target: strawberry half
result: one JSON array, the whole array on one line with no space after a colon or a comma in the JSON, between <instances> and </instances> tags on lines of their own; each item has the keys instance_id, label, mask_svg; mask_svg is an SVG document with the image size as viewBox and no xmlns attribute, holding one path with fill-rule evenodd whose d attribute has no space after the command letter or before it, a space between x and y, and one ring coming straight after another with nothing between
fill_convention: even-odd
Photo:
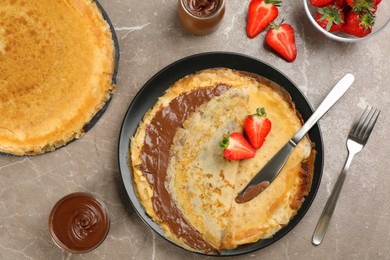
<instances>
[{"instance_id":1,"label":"strawberry half","mask_svg":"<svg viewBox=\"0 0 390 260\"><path fill-rule=\"evenodd\" d=\"M271 22L275 20L278 15L278 10L277 6L281 6L280 5L282 1L278 0L252 0L249 5L248 10L248 14L247 27L246 29L248 38L253 38L266 28Z\"/></svg>"},{"instance_id":2,"label":"strawberry half","mask_svg":"<svg viewBox=\"0 0 390 260\"><path fill-rule=\"evenodd\" d=\"M294 29L289 24L285 23L280 25L272 24L270 29L268 31L266 37L266 43L278 53L286 60L290 62L294 61L296 59L297 53L295 40Z\"/></svg>"},{"instance_id":3,"label":"strawberry half","mask_svg":"<svg viewBox=\"0 0 390 260\"><path fill-rule=\"evenodd\" d=\"M245 132L249 140L249 141L253 148L258 149L262 146L265 140L271 129L272 124L270 120L266 117L266 113L264 108L257 108L256 113L247 117L244 123L244 126Z\"/></svg>"},{"instance_id":4,"label":"strawberry half","mask_svg":"<svg viewBox=\"0 0 390 260\"><path fill-rule=\"evenodd\" d=\"M220 147L224 148L223 154L226 159L233 160L239 160L243 159L252 158L255 156L256 152L254 148L249 144L242 134L241 134L237 132L233 132L233 133L227 135L220 143Z\"/></svg>"},{"instance_id":5,"label":"strawberry half","mask_svg":"<svg viewBox=\"0 0 390 260\"><path fill-rule=\"evenodd\" d=\"M315 19L318 24L328 32L332 32L340 30L343 25L344 21L344 13L341 9L340 7L335 4L331 4L321 8L319 8L316 14L316 19Z\"/></svg>"}]
</instances>

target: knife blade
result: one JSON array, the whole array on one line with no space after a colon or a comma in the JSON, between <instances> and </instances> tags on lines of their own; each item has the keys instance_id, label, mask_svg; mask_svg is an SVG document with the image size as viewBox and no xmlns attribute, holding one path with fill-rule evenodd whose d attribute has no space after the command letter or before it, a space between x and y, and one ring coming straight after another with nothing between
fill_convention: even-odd
<instances>
[{"instance_id":1,"label":"knife blade","mask_svg":"<svg viewBox=\"0 0 390 260\"><path fill-rule=\"evenodd\" d=\"M272 182L278 175L282 169L290 155L298 143L326 112L338 101L349 88L355 80L354 76L351 74L346 74L333 88L328 94L316 110L306 122L297 132L270 160L252 179L237 196L235 200L238 203L244 203L249 201L258 195L272 183Z\"/></svg>"}]
</instances>

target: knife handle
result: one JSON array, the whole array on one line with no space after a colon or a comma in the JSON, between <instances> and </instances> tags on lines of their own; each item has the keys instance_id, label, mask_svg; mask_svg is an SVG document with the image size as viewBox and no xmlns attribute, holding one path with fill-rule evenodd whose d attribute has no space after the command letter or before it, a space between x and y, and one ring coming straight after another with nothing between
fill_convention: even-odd
<instances>
[{"instance_id":1,"label":"knife handle","mask_svg":"<svg viewBox=\"0 0 390 260\"><path fill-rule=\"evenodd\" d=\"M291 140L296 144L302 139L305 135L323 115L335 104L348 89L351 86L355 79L352 74L346 74L333 88L322 102L317 109L301 128L294 136Z\"/></svg>"},{"instance_id":2,"label":"knife handle","mask_svg":"<svg viewBox=\"0 0 390 260\"><path fill-rule=\"evenodd\" d=\"M264 181L268 181L270 183L274 180L281 170L295 147L299 142L314 125L341 97L348 89L353 83L355 78L352 74L346 74L333 88L319 106L318 108L306 122L302 127L276 154L253 178L238 195L243 197L248 188L258 184Z\"/></svg>"}]
</instances>

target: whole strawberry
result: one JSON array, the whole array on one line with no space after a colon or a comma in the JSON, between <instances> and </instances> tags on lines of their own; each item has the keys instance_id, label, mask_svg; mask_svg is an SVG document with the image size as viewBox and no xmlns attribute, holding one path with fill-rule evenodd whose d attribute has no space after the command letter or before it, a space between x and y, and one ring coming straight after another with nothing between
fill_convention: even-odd
<instances>
[{"instance_id":1,"label":"whole strawberry","mask_svg":"<svg viewBox=\"0 0 390 260\"><path fill-rule=\"evenodd\" d=\"M253 148L258 149L262 146L265 140L271 129L272 124L270 120L266 117L267 115L264 108L257 108L256 113L247 117L244 123L244 127L247 138L248 137L249 141Z\"/></svg>"},{"instance_id":2,"label":"whole strawberry","mask_svg":"<svg viewBox=\"0 0 390 260\"><path fill-rule=\"evenodd\" d=\"M246 29L248 38L253 38L265 29L271 22L275 20L278 15L278 8L282 1L278 0L252 0L249 5L248 12L247 28Z\"/></svg>"},{"instance_id":3,"label":"whole strawberry","mask_svg":"<svg viewBox=\"0 0 390 260\"><path fill-rule=\"evenodd\" d=\"M375 20L375 16L369 12L363 13L362 14L352 11L350 11L347 15L345 19L345 25L339 30L341 31L348 34L353 35L360 38L364 37L371 33L372 27L374 24Z\"/></svg>"},{"instance_id":4,"label":"whole strawberry","mask_svg":"<svg viewBox=\"0 0 390 260\"><path fill-rule=\"evenodd\" d=\"M311 5L312 5L316 7L321 7L325 6L334 2L334 0L310 0Z\"/></svg>"},{"instance_id":5,"label":"whole strawberry","mask_svg":"<svg viewBox=\"0 0 390 260\"><path fill-rule=\"evenodd\" d=\"M375 3L372 9L374 10L369 11L373 14L375 14L377 12L378 8L378 4L376 3Z\"/></svg>"},{"instance_id":6,"label":"whole strawberry","mask_svg":"<svg viewBox=\"0 0 390 260\"><path fill-rule=\"evenodd\" d=\"M346 0L347 4L352 8L352 11L357 12L370 12L375 11L375 5L379 4L374 0Z\"/></svg>"},{"instance_id":7,"label":"whole strawberry","mask_svg":"<svg viewBox=\"0 0 390 260\"><path fill-rule=\"evenodd\" d=\"M233 133L227 135L220 143L220 147L224 148L223 154L226 159L233 160L239 160L243 159L252 158L255 156L256 152L254 148L249 144L242 134L237 132L233 132Z\"/></svg>"},{"instance_id":8,"label":"whole strawberry","mask_svg":"<svg viewBox=\"0 0 390 260\"><path fill-rule=\"evenodd\" d=\"M318 24L327 31L332 32L340 30L343 25L344 21L344 13L340 7L334 4L331 4L324 7L318 9L315 20Z\"/></svg>"},{"instance_id":9,"label":"whole strawberry","mask_svg":"<svg viewBox=\"0 0 390 260\"><path fill-rule=\"evenodd\" d=\"M266 37L266 43L278 53L286 60L290 62L294 61L296 59L297 53L295 39L294 30L291 25L281 22L283 23L279 25L271 24L271 28L268 31Z\"/></svg>"},{"instance_id":10,"label":"whole strawberry","mask_svg":"<svg viewBox=\"0 0 390 260\"><path fill-rule=\"evenodd\" d=\"M346 1L347 0L335 0L334 3L343 10L344 10L348 9L346 8L348 5Z\"/></svg>"}]
</instances>

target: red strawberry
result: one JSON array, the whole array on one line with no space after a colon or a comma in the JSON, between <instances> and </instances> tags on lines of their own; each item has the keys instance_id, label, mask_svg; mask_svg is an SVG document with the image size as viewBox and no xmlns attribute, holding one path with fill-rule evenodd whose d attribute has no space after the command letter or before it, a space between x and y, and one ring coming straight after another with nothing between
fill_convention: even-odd
<instances>
[{"instance_id":1,"label":"red strawberry","mask_svg":"<svg viewBox=\"0 0 390 260\"><path fill-rule=\"evenodd\" d=\"M252 0L249 5L248 12L247 28L246 29L248 38L253 38L266 28L271 22L275 20L278 15L278 10L277 6L281 6L280 5L282 1L278 0Z\"/></svg>"},{"instance_id":2,"label":"red strawberry","mask_svg":"<svg viewBox=\"0 0 390 260\"><path fill-rule=\"evenodd\" d=\"M267 118L266 117L266 113L264 108L257 108L256 113L247 117L244 123L244 126L245 132L249 140L249 141L253 148L258 149L262 146L267 136L270 131L272 126L271 121Z\"/></svg>"},{"instance_id":3,"label":"red strawberry","mask_svg":"<svg viewBox=\"0 0 390 260\"><path fill-rule=\"evenodd\" d=\"M334 4L332 4L325 6L326 7L319 8L316 14L316 19L315 19L318 24L327 31L332 32L340 30L343 25L344 21L344 13L341 9L341 8Z\"/></svg>"},{"instance_id":4,"label":"red strawberry","mask_svg":"<svg viewBox=\"0 0 390 260\"><path fill-rule=\"evenodd\" d=\"M322 7L326 5L330 4L335 1L333 0L310 0L311 5L318 7Z\"/></svg>"},{"instance_id":5,"label":"red strawberry","mask_svg":"<svg viewBox=\"0 0 390 260\"><path fill-rule=\"evenodd\" d=\"M288 24L282 24L280 25L272 24L270 29L268 31L266 37L266 43L277 52L285 59L290 62L294 61L296 59L297 53L295 40L294 29Z\"/></svg>"},{"instance_id":6,"label":"red strawberry","mask_svg":"<svg viewBox=\"0 0 390 260\"><path fill-rule=\"evenodd\" d=\"M342 9L344 10L348 5L346 1L347 0L335 0L334 3Z\"/></svg>"},{"instance_id":7,"label":"red strawberry","mask_svg":"<svg viewBox=\"0 0 390 260\"><path fill-rule=\"evenodd\" d=\"M374 6L377 4L376 0L346 0L348 5L352 8L353 11L358 12L370 12L375 10Z\"/></svg>"},{"instance_id":8,"label":"red strawberry","mask_svg":"<svg viewBox=\"0 0 390 260\"><path fill-rule=\"evenodd\" d=\"M371 13L375 14L378 9L378 4L374 4L373 9L371 12Z\"/></svg>"},{"instance_id":9,"label":"red strawberry","mask_svg":"<svg viewBox=\"0 0 390 260\"><path fill-rule=\"evenodd\" d=\"M350 11L347 15L345 21L345 25L339 30L341 31L348 34L353 35L357 37L364 37L369 34L371 33L371 29L374 24L375 18L375 16L369 12L367 13L360 14L353 11Z\"/></svg>"},{"instance_id":10,"label":"red strawberry","mask_svg":"<svg viewBox=\"0 0 390 260\"><path fill-rule=\"evenodd\" d=\"M255 149L249 144L242 134L241 134L237 132L233 132L222 140L219 145L224 149L223 153L224 157L230 160L239 160L254 157L256 153Z\"/></svg>"}]
</instances>

